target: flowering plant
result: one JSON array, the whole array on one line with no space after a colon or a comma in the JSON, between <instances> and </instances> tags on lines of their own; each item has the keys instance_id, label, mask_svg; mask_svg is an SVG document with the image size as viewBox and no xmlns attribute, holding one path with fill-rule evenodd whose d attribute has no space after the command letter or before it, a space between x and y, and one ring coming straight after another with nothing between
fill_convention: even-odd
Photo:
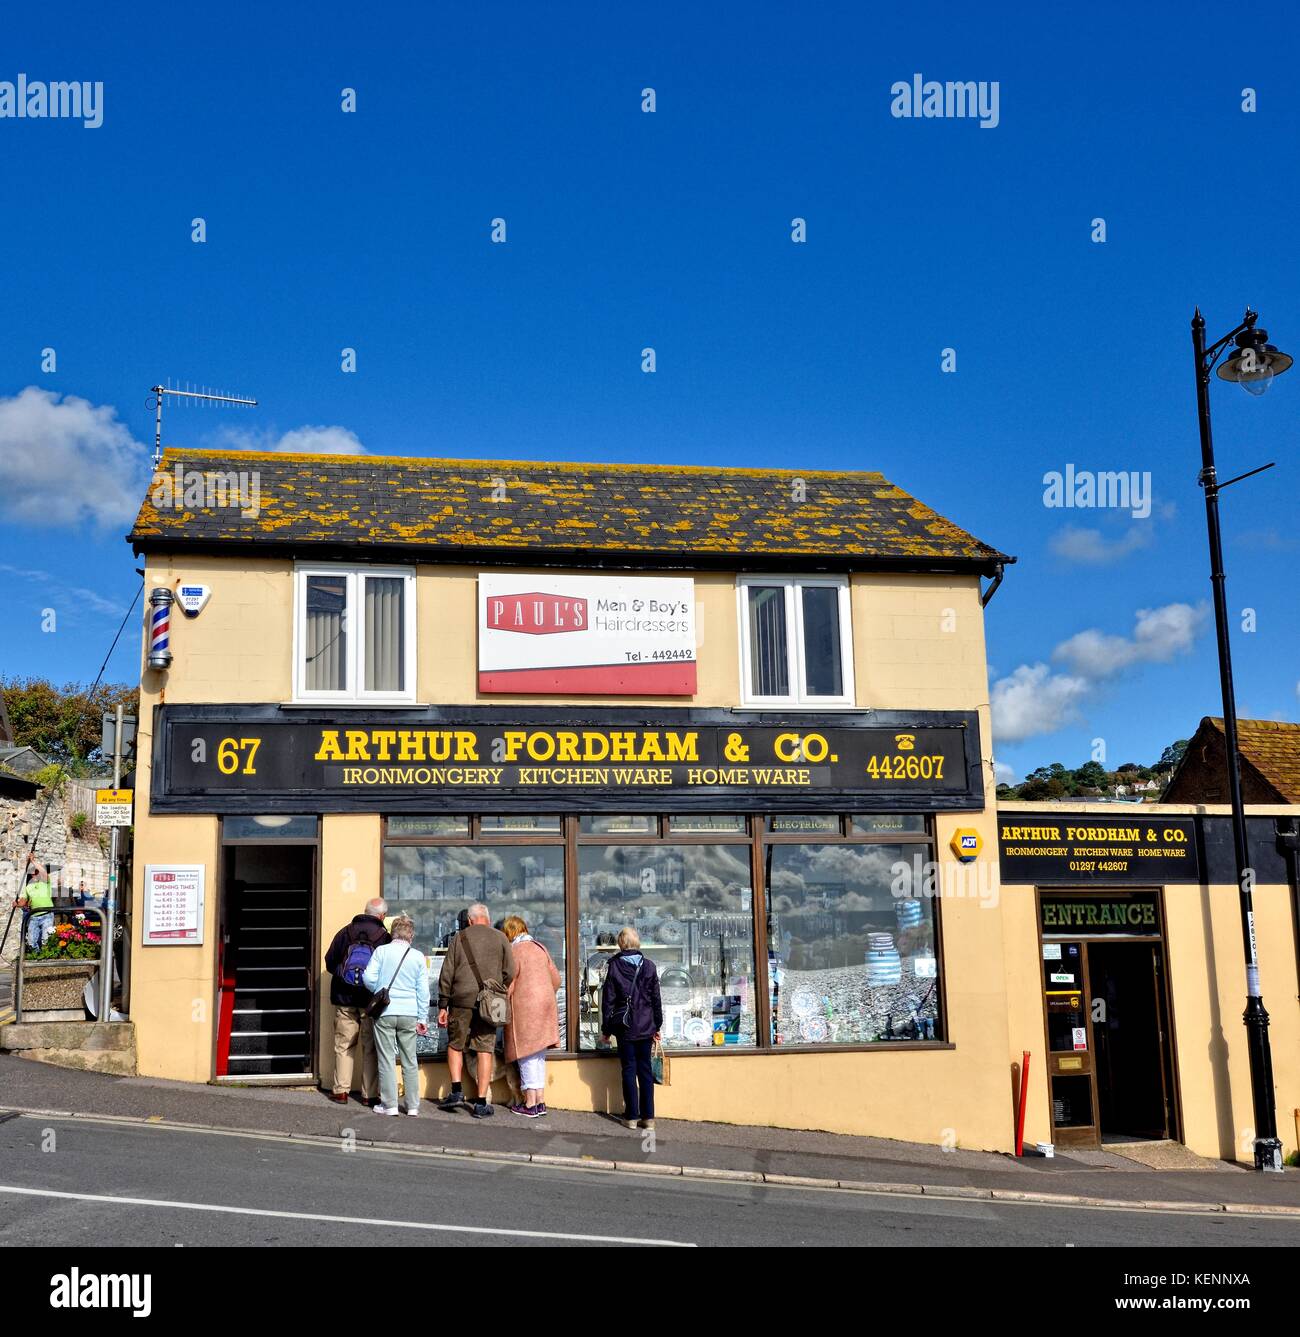
<instances>
[{"instance_id":1,"label":"flowering plant","mask_svg":"<svg viewBox=\"0 0 1300 1337\"><path fill-rule=\"evenodd\" d=\"M28 960L81 959L97 959L100 955L101 933L88 925L84 917L78 916L74 922L59 924L40 950L29 954Z\"/></svg>"}]
</instances>

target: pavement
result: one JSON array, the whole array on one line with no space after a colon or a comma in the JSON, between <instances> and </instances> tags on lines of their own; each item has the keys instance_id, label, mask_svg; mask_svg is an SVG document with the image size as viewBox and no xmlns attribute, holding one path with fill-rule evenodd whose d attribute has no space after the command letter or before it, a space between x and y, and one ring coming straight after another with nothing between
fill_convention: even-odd
<instances>
[{"instance_id":1,"label":"pavement","mask_svg":"<svg viewBox=\"0 0 1300 1337\"><path fill-rule=\"evenodd\" d=\"M1265 1176L1226 1162L1202 1161L1199 1169L1155 1170L1109 1150L1027 1158L878 1139L747 1126L659 1120L652 1138L602 1114L554 1110L545 1119L525 1120L499 1106L492 1120L473 1120L466 1114L444 1114L426 1102L418 1118L377 1117L357 1101L341 1108L311 1089L217 1087L68 1070L0 1054L0 1111L195 1130L238 1132L338 1147L341 1142L364 1147L573 1171L612 1171L649 1176L886 1194L1186 1212L1223 1212L1300 1218L1300 1170Z\"/></svg>"}]
</instances>

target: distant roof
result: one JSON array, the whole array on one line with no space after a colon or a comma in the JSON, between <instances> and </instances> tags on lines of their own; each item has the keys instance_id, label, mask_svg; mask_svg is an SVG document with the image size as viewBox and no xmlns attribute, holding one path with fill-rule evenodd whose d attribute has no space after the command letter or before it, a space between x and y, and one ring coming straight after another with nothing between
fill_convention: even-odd
<instances>
[{"instance_id":1,"label":"distant roof","mask_svg":"<svg viewBox=\"0 0 1300 1337\"><path fill-rule=\"evenodd\" d=\"M975 569L991 574L998 563L1015 561L977 539L876 473L613 464L488 461L167 449L160 468L169 478L226 475L256 471L258 510L250 515L210 494L203 505L156 506L157 475L128 537L136 551L229 550L231 545L308 554L325 550L418 555L425 561L502 560L503 549L512 559L598 565L629 560L671 566L808 564L905 569Z\"/></svg>"},{"instance_id":2,"label":"distant roof","mask_svg":"<svg viewBox=\"0 0 1300 1337\"><path fill-rule=\"evenodd\" d=\"M1242 762L1242 786L1246 802L1300 803L1300 723L1243 719L1238 721L1238 752ZM1204 717L1190 742L1165 795L1165 801L1227 801L1226 742L1222 717Z\"/></svg>"},{"instance_id":3,"label":"distant roof","mask_svg":"<svg viewBox=\"0 0 1300 1337\"><path fill-rule=\"evenodd\" d=\"M0 768L0 795L13 798L28 800L35 797L40 791L40 786L25 778Z\"/></svg>"}]
</instances>

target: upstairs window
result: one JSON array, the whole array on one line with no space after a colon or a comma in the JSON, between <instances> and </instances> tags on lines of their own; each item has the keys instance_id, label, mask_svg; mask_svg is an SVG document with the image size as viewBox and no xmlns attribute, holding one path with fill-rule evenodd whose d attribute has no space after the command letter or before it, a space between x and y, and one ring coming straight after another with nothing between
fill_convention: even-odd
<instances>
[{"instance_id":1,"label":"upstairs window","mask_svg":"<svg viewBox=\"0 0 1300 1337\"><path fill-rule=\"evenodd\" d=\"M741 642L742 704L748 706L833 706L854 704L848 582L844 577L784 577L748 576L739 578L739 598Z\"/></svg>"},{"instance_id":2,"label":"upstairs window","mask_svg":"<svg viewBox=\"0 0 1300 1337\"><path fill-rule=\"evenodd\" d=\"M296 569L294 699L300 701L350 701L370 703L414 702L415 693L415 590L412 570L380 567L301 566Z\"/></svg>"}]
</instances>

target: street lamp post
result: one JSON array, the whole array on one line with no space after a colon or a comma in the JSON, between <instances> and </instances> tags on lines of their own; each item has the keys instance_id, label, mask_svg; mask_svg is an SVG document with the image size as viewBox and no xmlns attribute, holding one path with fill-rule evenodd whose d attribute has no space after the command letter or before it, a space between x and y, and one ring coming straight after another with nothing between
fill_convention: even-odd
<instances>
[{"instance_id":1,"label":"street lamp post","mask_svg":"<svg viewBox=\"0 0 1300 1337\"><path fill-rule=\"evenodd\" d=\"M1207 348L1204 319L1197 307L1192 322L1202 466L1198 481L1204 490L1211 565L1211 576L1218 651L1234 849L1246 961L1247 999L1243 1020L1246 1028L1254 1115L1254 1161L1258 1171L1282 1171L1281 1143L1277 1136L1268 1015L1263 1003L1253 913L1253 871L1250 860L1240 778L1236 709L1232 674L1218 497L1223 488L1272 466L1267 465L1221 483L1217 480L1210 420L1209 391L1211 372L1230 343L1235 342L1235 350L1218 369L1219 378L1238 383L1252 395L1263 394L1275 376L1289 369L1293 359L1268 343L1267 332L1257 327L1257 314L1248 308L1241 324Z\"/></svg>"}]
</instances>

